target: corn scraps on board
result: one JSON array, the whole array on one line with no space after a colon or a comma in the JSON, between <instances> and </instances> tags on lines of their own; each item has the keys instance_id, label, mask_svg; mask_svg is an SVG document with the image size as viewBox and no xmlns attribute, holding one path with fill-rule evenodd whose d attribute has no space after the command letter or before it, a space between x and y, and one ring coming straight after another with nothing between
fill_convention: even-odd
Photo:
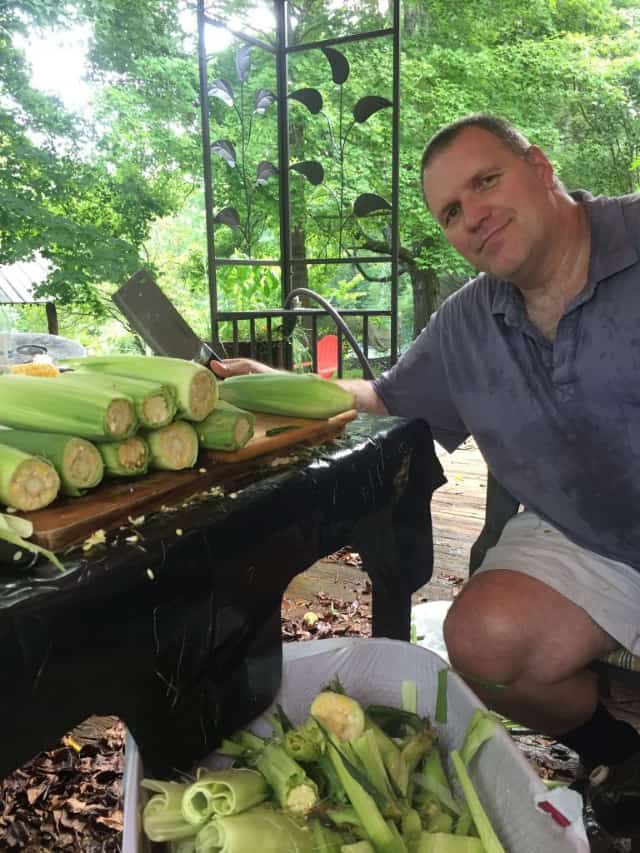
<instances>
[{"instance_id":1,"label":"corn scraps on board","mask_svg":"<svg viewBox=\"0 0 640 853\"><path fill-rule=\"evenodd\" d=\"M318 444L339 434L347 423L356 417L356 412L351 410L326 420L313 420L255 413L254 436L244 448L236 452L202 451L195 468L182 471L161 472L120 480L107 480L81 497L57 499L54 503L38 511L24 514L34 525L33 541L56 552L82 543L97 530L111 530L126 522L129 516L139 516L167 506L176 505L191 496L227 482L232 483L244 469L243 463L250 467L260 463L263 456L265 466L272 460L285 458L289 450L298 445Z\"/></svg>"}]
</instances>

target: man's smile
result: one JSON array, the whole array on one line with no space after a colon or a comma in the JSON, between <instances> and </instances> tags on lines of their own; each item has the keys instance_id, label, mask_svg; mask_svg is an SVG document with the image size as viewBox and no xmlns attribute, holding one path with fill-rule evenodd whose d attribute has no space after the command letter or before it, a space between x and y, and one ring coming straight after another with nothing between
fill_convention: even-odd
<instances>
[{"instance_id":1,"label":"man's smile","mask_svg":"<svg viewBox=\"0 0 640 853\"><path fill-rule=\"evenodd\" d=\"M484 237L476 249L477 254L481 254L485 249L490 242L497 236L501 235L508 225L510 224L511 220L507 220L507 221L490 231L489 234Z\"/></svg>"}]
</instances>

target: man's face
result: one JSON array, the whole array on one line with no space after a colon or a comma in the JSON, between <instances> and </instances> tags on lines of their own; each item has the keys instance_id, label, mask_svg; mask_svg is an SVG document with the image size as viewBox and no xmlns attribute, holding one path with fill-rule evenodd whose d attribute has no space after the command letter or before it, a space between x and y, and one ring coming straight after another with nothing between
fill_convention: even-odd
<instances>
[{"instance_id":1,"label":"man's face","mask_svg":"<svg viewBox=\"0 0 640 853\"><path fill-rule=\"evenodd\" d=\"M439 222L450 244L476 268L498 278L517 282L531 273L537 258L552 232L554 211L552 200L553 172L548 160L539 149L533 146L525 156L519 156L488 131L472 126L462 131L445 150L435 156L423 175L423 187L428 206Z\"/></svg>"}]
</instances>

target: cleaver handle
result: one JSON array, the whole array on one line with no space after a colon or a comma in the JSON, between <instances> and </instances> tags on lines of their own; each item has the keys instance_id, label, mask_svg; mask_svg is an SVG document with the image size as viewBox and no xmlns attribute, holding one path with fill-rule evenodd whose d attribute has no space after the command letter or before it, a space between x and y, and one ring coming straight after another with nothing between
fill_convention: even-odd
<instances>
[{"instance_id":1,"label":"cleaver handle","mask_svg":"<svg viewBox=\"0 0 640 853\"><path fill-rule=\"evenodd\" d=\"M207 367L212 359L219 362L223 361L223 357L217 354L208 343L202 341L200 352L198 359L199 363Z\"/></svg>"}]
</instances>

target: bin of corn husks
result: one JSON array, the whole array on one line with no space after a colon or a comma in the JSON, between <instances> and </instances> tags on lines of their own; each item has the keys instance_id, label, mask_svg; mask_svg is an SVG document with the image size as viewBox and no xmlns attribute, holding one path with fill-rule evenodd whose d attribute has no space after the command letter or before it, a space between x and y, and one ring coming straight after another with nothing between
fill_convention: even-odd
<instances>
[{"instance_id":1,"label":"bin of corn husks","mask_svg":"<svg viewBox=\"0 0 640 853\"><path fill-rule=\"evenodd\" d=\"M581 797L567 790L548 791L500 724L437 654L410 644L382 639L347 639L285 645L283 683L272 708L249 727L224 741L219 752L203 758L190 779L146 780L134 742L129 739L126 752L123 853L250 853L318 853L565 853L589 850L581 819Z\"/></svg>"}]
</instances>

